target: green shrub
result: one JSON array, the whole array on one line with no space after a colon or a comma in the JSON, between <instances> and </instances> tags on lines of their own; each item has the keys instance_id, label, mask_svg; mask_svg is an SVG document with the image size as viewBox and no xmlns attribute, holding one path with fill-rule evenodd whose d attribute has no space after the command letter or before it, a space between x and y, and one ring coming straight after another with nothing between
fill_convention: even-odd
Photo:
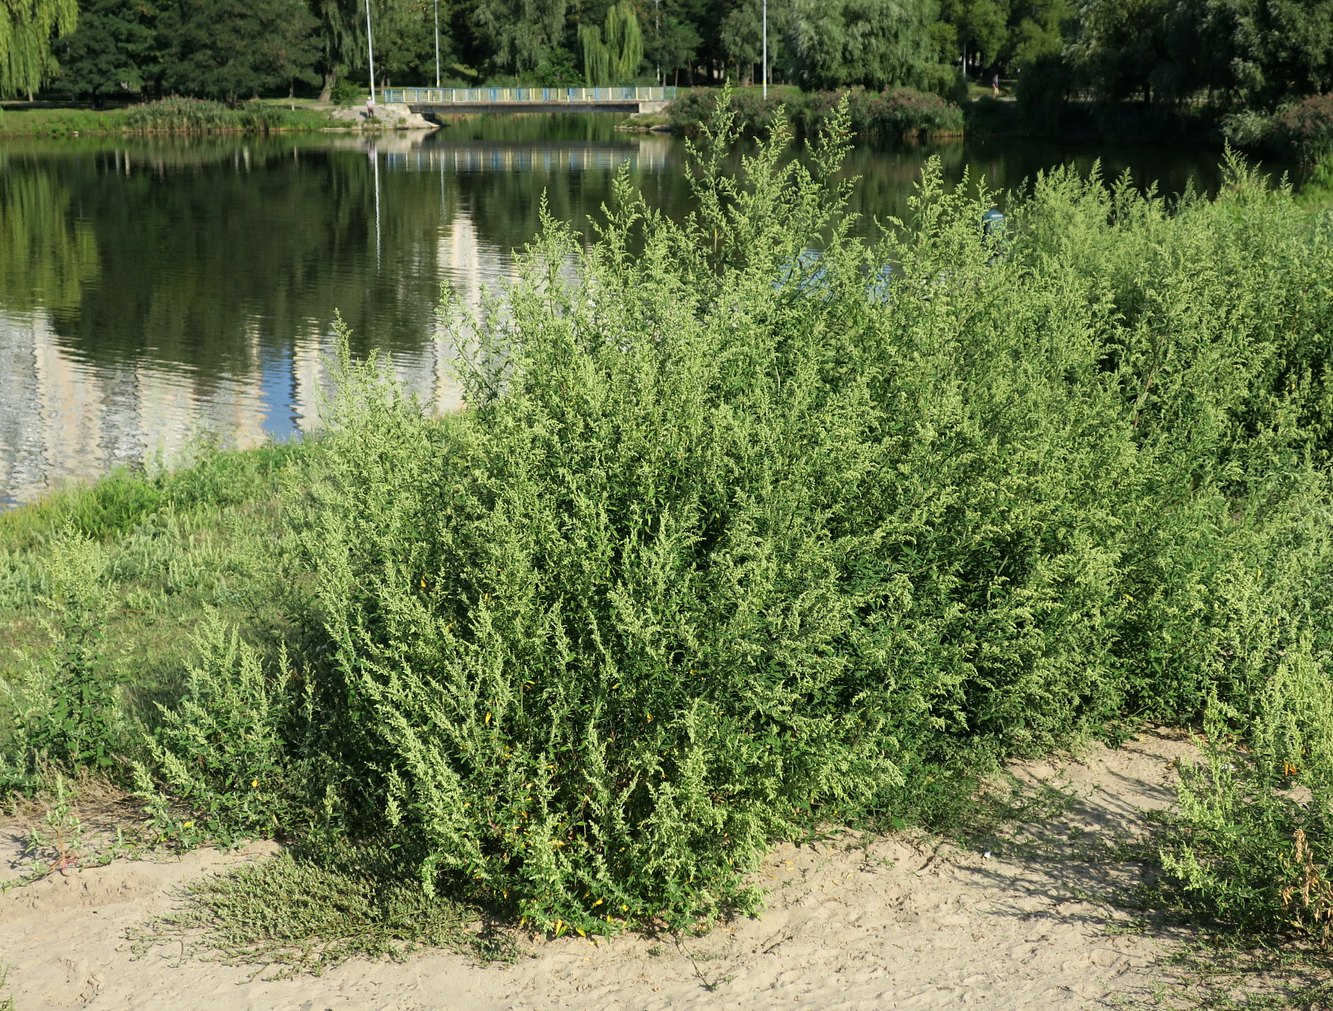
<instances>
[{"instance_id":1,"label":"green shrub","mask_svg":"<svg viewBox=\"0 0 1333 1011\"><path fill-rule=\"evenodd\" d=\"M259 652L213 616L201 629L196 646L197 656L188 673L180 700L171 707L159 705L160 721L147 740L148 761L137 765L135 777L139 792L150 804L162 829L185 840L209 838L227 841L246 835L266 836L297 828L293 805L305 786L292 767L299 750L299 729L311 716L299 708L303 698L283 652L269 670ZM172 815L168 799L186 810L183 816Z\"/></svg>"},{"instance_id":2,"label":"green shrub","mask_svg":"<svg viewBox=\"0 0 1333 1011\"><path fill-rule=\"evenodd\" d=\"M339 78L335 83L331 93L331 99L335 105L342 107L355 105L364 100L365 90L355 83L344 78Z\"/></svg>"},{"instance_id":3,"label":"green shrub","mask_svg":"<svg viewBox=\"0 0 1333 1011\"><path fill-rule=\"evenodd\" d=\"M1330 294L1290 200L1236 166L1223 201L1187 200L1175 214L1133 187L1054 173L1014 208L1003 251L985 244L978 224L990 198L946 192L935 168L923 180L911 221L873 250L847 237L831 149L813 155L816 174L780 161L781 128L736 180L722 172L726 143L706 148L691 170L701 211L681 227L652 214L622 181L599 243L587 250L550 221L504 305L482 314L464 380L470 413L445 426L430 425L372 369L348 367L327 480L312 488L302 523L326 642L311 653L321 752L334 758L352 831L388 826L426 885L508 908L548 929L598 929L753 905L746 877L771 839L801 831L811 818L920 818L931 779L965 790L968 776L1007 753L1035 753L1136 712L1180 720L1201 711L1211 690L1240 705L1272 671L1248 644L1265 629L1256 594L1318 623L1328 604L1327 494L1310 462L1328 451L1321 359ZM886 261L898 265L887 298L867 299L867 276ZM735 122L725 106L713 128L729 141Z\"/></svg>"},{"instance_id":4,"label":"green shrub","mask_svg":"<svg viewBox=\"0 0 1333 1011\"><path fill-rule=\"evenodd\" d=\"M719 101L725 102L737 131L746 136L769 137L785 111L801 135L813 138L826 128L844 101L848 104L850 129L853 135L883 139L914 139L961 134L965 123L959 106L938 94L907 88L890 89L880 93L855 88L848 91L789 95L775 91L767 100L752 89L715 91L692 89L670 104L669 117L673 129L696 136L709 124Z\"/></svg>"},{"instance_id":5,"label":"green shrub","mask_svg":"<svg viewBox=\"0 0 1333 1011\"><path fill-rule=\"evenodd\" d=\"M936 95L955 105L962 106L969 98L968 81L954 63L928 64L920 69L919 78L915 83L921 91Z\"/></svg>"},{"instance_id":6,"label":"green shrub","mask_svg":"<svg viewBox=\"0 0 1333 1011\"><path fill-rule=\"evenodd\" d=\"M1333 686L1328 675L1328 655L1315 652L1310 639L1304 637L1283 650L1269 684L1262 691L1247 744L1232 738L1224 706L1215 706L1208 723L1204 764L1181 769L1178 810L1172 814L1170 836L1163 852L1163 864L1188 904L1227 924L1262 933L1293 934L1325 942L1333 941Z\"/></svg>"},{"instance_id":7,"label":"green shrub","mask_svg":"<svg viewBox=\"0 0 1333 1011\"><path fill-rule=\"evenodd\" d=\"M1333 93L1308 97L1281 110L1273 119L1272 136L1275 143L1307 164L1312 164L1326 156L1333 155Z\"/></svg>"},{"instance_id":8,"label":"green shrub","mask_svg":"<svg viewBox=\"0 0 1333 1011\"><path fill-rule=\"evenodd\" d=\"M1063 112L1071 96L1074 85L1072 72L1065 60L1057 52L1036 57L1022 69L1015 86L1016 103L1025 122L1029 127L1042 131L1057 130Z\"/></svg>"},{"instance_id":9,"label":"green shrub","mask_svg":"<svg viewBox=\"0 0 1333 1011\"><path fill-rule=\"evenodd\" d=\"M50 645L27 657L16 681L0 683L16 729L5 765L31 772L46 762L67 770L86 769L109 771L117 762L127 742L117 663L107 644L106 625L117 604L106 580L107 555L98 543L68 529L51 542L50 594L43 602L47 611L43 619Z\"/></svg>"},{"instance_id":10,"label":"green shrub","mask_svg":"<svg viewBox=\"0 0 1333 1011\"><path fill-rule=\"evenodd\" d=\"M264 102L252 102L233 108L216 101L175 96L130 107L124 114L123 130L140 133L195 133L228 131L262 134L284 129L309 129L328 125L328 119L322 114L303 109L295 110Z\"/></svg>"}]
</instances>

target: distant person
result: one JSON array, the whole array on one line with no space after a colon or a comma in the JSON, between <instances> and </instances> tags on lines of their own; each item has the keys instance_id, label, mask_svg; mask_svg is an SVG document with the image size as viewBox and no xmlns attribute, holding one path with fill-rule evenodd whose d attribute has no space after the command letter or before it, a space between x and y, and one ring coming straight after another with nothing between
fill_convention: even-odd
<instances>
[{"instance_id":1,"label":"distant person","mask_svg":"<svg viewBox=\"0 0 1333 1011\"><path fill-rule=\"evenodd\" d=\"M366 105L366 111L365 115L368 120L373 120L375 117L375 104L373 96L367 98Z\"/></svg>"},{"instance_id":2,"label":"distant person","mask_svg":"<svg viewBox=\"0 0 1333 1011\"><path fill-rule=\"evenodd\" d=\"M998 73L993 75L992 81L993 97L997 98L1000 97L1000 79Z\"/></svg>"}]
</instances>

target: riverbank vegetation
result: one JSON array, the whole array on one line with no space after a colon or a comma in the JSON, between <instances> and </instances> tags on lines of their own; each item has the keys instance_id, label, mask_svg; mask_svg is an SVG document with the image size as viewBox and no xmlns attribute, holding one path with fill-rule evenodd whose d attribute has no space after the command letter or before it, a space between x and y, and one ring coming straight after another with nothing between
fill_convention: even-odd
<instances>
[{"instance_id":1,"label":"riverbank vegetation","mask_svg":"<svg viewBox=\"0 0 1333 1011\"><path fill-rule=\"evenodd\" d=\"M1010 200L1005 229L981 230L989 196L924 173L909 216L871 243L850 235L838 172L847 116L835 116L808 163L784 160L785 125L733 176L725 172L735 128L723 109L691 166L699 210L680 224L653 211L622 176L595 242L549 219L504 301L471 318L447 302L441 318L465 349L466 414L432 420L372 364L345 359L329 432L317 441L246 455L205 453L194 467L155 476L126 474L0 517L0 649L4 649L0 765L8 790L33 790L47 777L93 770L135 792L160 838L183 844L264 834L291 842L310 876L358 867L552 934L683 924L759 905L751 872L772 842L846 825L883 828L946 823L969 805L976 782L1010 756L1039 754L1088 736L1120 739L1142 721L1205 722L1209 762L1189 771L1163 853L1167 901L1227 925L1320 943L1333 917L1333 703L1328 680L1333 578L1332 218L1307 213L1236 159L1215 202L1188 194L1172 206L1130 184L1055 170Z\"/></svg>"},{"instance_id":2,"label":"riverbank vegetation","mask_svg":"<svg viewBox=\"0 0 1333 1011\"><path fill-rule=\"evenodd\" d=\"M1132 0L772 0L623 2L563 0L537 8L502 0L468 0L443 12L414 0L379 0L371 9L377 83L468 85L752 84L765 78L812 94L858 88L875 95L904 95L909 88L965 105L977 93L1005 104L980 110L976 121L1010 132L1093 137L1192 138L1313 160L1310 135L1328 133L1328 105L1309 102L1333 89L1333 50L1327 43L1333 0ZM111 0L0 1L0 97L46 95L94 103L185 95L236 104L255 96L317 95L324 101L353 101L369 81L366 8L356 0L265 0L237 9L213 0L131 6ZM939 116L914 98L892 120Z\"/></svg>"},{"instance_id":3,"label":"riverbank vegetation","mask_svg":"<svg viewBox=\"0 0 1333 1011\"><path fill-rule=\"evenodd\" d=\"M1024 82L1060 101L1075 96L1106 104L1203 105L1223 116L1246 112L1270 115L1287 103L1330 90L1333 76L1326 36L1332 0L1290 5L1267 0L986 0L821 0L778 0L768 5L767 62L771 79L816 91L858 85L874 90L905 85L944 94L964 79L987 87L999 76L1007 93ZM122 94L153 97L173 93L234 100L262 91L278 94L318 86L325 101L343 77L366 78L366 12L353 0L265 0L238 11L209 3L167 3L138 8L106 0L39 0L31 9L0 4L0 95L30 95L42 88L91 100ZM379 82L427 83L439 74L449 82L550 85L653 83L698 85L758 82L765 42L760 2L748 0L714 4L666 0L647 9L633 4L564 0L541 10L515 8L505 0L475 0L452 7L436 24L434 8L408 0L380 0L372 14Z\"/></svg>"},{"instance_id":4,"label":"riverbank vegetation","mask_svg":"<svg viewBox=\"0 0 1333 1011\"><path fill-rule=\"evenodd\" d=\"M0 137L68 137L72 136L222 133L242 133L256 135L293 131L322 130L348 126L334 120L327 111L303 104L256 101L231 107L219 102L197 99L170 98L120 108L95 110L59 107L10 109L0 119Z\"/></svg>"},{"instance_id":5,"label":"riverbank vegetation","mask_svg":"<svg viewBox=\"0 0 1333 1011\"><path fill-rule=\"evenodd\" d=\"M777 123L790 120L799 135L812 138L824 130L845 101L849 127L856 139L875 141L925 140L958 136L964 132L963 109L940 96L906 87L874 92L858 88L842 92L802 93L798 88L775 88L766 98L756 89L725 90L721 100L716 90L691 90L669 104L667 121L673 130L692 136L707 128L719 100L725 101L742 135L766 137Z\"/></svg>"}]
</instances>

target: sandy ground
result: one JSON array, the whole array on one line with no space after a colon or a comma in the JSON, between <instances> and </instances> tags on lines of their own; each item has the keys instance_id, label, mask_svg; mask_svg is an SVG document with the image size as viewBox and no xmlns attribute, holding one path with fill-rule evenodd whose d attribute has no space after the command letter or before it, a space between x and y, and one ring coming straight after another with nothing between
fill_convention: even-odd
<instances>
[{"instance_id":1,"label":"sandy ground","mask_svg":"<svg viewBox=\"0 0 1333 1011\"><path fill-rule=\"evenodd\" d=\"M456 953L424 952L401 964L384 961L349 963L318 977L278 980L160 947L136 959L125 934L168 908L179 883L244 860L261 859L272 847L227 854L204 850L178 858L117 862L101 868L70 869L0 894L0 960L11 966L7 988L19 1009L253 1009L820 1008L1115 1008L1156 1006L1153 996L1167 975L1160 960L1177 940L1098 899L1110 890L1135 884L1146 871L1121 844L1141 836L1145 813L1171 802L1172 760L1189 753L1191 745L1178 737L1146 736L1115 750L1096 748L1076 761L1025 766L1017 772L1030 794L1052 800L1016 830L966 849L925 837L892 836L783 847L772 854L762 875L770 897L763 916L721 925L701 938L624 936L594 945L585 939L525 940L517 963L481 966ZM23 826L0 826L0 874L12 874Z\"/></svg>"}]
</instances>

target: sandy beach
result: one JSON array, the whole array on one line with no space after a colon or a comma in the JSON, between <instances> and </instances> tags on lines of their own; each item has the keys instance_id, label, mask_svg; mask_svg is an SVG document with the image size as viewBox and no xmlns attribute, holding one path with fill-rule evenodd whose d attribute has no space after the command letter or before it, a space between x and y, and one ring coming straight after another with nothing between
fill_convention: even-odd
<instances>
[{"instance_id":1,"label":"sandy beach","mask_svg":"<svg viewBox=\"0 0 1333 1011\"><path fill-rule=\"evenodd\" d=\"M925 835L854 837L775 849L761 874L769 898L762 916L721 924L701 937L627 935L609 940L520 938L517 962L481 965L455 952L424 951L403 962L353 961L321 975L274 980L262 967L225 965L164 945L137 956L125 935L170 907L182 882L275 852L271 844L228 853L209 850L58 872L0 895L0 957L10 968L7 988L19 1009L288 1009L787 1008L1114 1008L1160 1006L1153 997L1170 977L1162 959L1179 940L1103 900L1111 890L1135 885L1148 871L1125 846L1145 831L1145 814L1172 802L1173 763L1194 747L1180 735L1149 735L1115 749L1094 747L1077 759L1020 766L1014 773L1031 795L1049 798L1046 813L966 849ZM12 820L0 828L4 873L15 875L22 837L31 827Z\"/></svg>"}]
</instances>

